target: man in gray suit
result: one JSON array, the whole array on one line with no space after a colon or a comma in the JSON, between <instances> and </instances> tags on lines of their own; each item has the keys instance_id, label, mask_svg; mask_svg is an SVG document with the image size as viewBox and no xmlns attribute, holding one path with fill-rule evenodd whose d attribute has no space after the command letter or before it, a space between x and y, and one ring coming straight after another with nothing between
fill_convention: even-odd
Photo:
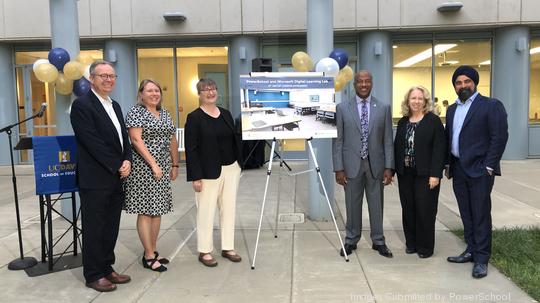
<instances>
[{"instance_id":1,"label":"man in gray suit","mask_svg":"<svg viewBox=\"0 0 540 303\"><path fill-rule=\"evenodd\" d=\"M390 105L381 102L371 95L372 85L372 76L369 71L363 70L355 74L354 83L356 96L350 100L336 105L336 120L338 137L333 140L333 163L337 183L344 186L347 218L344 251L339 252L342 256L351 254L357 247L357 243L360 239L362 227L362 207L364 192L366 192L369 214L371 231L372 249L377 250L380 255L390 258L394 256L386 245L383 230L383 185L391 184L394 165L391 111Z\"/></svg>"}]
</instances>

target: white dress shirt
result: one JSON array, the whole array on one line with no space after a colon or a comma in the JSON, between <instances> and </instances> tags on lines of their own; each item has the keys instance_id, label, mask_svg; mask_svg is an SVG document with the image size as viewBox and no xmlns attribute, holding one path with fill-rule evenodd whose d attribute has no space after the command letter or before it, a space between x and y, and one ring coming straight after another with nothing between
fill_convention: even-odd
<instances>
[{"instance_id":1,"label":"white dress shirt","mask_svg":"<svg viewBox=\"0 0 540 303\"><path fill-rule=\"evenodd\" d=\"M108 95L106 99L105 99L100 96L96 91L92 89L93 92L97 97L101 103L108 115L116 129L122 148L123 150L123 139L122 135L121 128L118 118L114 110L112 101L110 97Z\"/></svg>"}]
</instances>

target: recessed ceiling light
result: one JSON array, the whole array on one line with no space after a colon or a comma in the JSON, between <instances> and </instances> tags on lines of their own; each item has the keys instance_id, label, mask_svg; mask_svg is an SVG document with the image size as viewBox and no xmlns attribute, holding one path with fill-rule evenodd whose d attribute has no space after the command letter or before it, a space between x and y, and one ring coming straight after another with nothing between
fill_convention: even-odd
<instances>
[{"instance_id":1,"label":"recessed ceiling light","mask_svg":"<svg viewBox=\"0 0 540 303\"><path fill-rule=\"evenodd\" d=\"M394 66L395 67L409 67L417 63L432 57L432 48L429 48L425 50L399 63ZM457 44L436 44L434 50L435 55L439 54L452 48L457 46Z\"/></svg>"}]
</instances>

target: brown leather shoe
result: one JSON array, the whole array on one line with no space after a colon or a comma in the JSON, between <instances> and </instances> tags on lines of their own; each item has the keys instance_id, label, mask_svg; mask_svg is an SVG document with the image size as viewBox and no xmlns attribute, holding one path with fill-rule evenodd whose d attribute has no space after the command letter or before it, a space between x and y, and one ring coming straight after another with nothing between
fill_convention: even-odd
<instances>
[{"instance_id":1,"label":"brown leather shoe","mask_svg":"<svg viewBox=\"0 0 540 303\"><path fill-rule=\"evenodd\" d=\"M86 286L95 290L99 292L108 292L116 290L117 286L110 281L105 277L102 278L96 281L88 283L86 283Z\"/></svg>"},{"instance_id":2,"label":"brown leather shoe","mask_svg":"<svg viewBox=\"0 0 540 303\"><path fill-rule=\"evenodd\" d=\"M124 284L130 282L131 280L130 276L121 274L118 273L113 271L112 273L105 277L109 280L109 281L115 284Z\"/></svg>"},{"instance_id":3,"label":"brown leather shoe","mask_svg":"<svg viewBox=\"0 0 540 303\"><path fill-rule=\"evenodd\" d=\"M222 257L226 258L233 262L239 262L243 259L233 250L222 250Z\"/></svg>"},{"instance_id":4,"label":"brown leather shoe","mask_svg":"<svg viewBox=\"0 0 540 303\"><path fill-rule=\"evenodd\" d=\"M206 266L209 267L216 267L218 264L216 260L208 253L200 253L199 256L198 260ZM211 258L210 259L206 259L202 258L206 255L210 255Z\"/></svg>"}]
</instances>

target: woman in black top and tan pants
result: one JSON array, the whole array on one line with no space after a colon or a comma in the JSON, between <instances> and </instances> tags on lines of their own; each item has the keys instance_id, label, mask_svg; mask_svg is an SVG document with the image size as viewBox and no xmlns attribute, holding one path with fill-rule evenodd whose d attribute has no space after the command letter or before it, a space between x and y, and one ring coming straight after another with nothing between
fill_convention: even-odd
<instances>
[{"instance_id":1,"label":"woman in black top and tan pants","mask_svg":"<svg viewBox=\"0 0 540 303\"><path fill-rule=\"evenodd\" d=\"M202 79L196 84L200 102L200 107L188 114L185 127L187 181L192 181L193 188L196 194L197 212L197 240L200 262L209 267L217 266L217 262L211 254L213 250L213 225L216 206L218 206L220 211L221 242L222 256L233 262L241 262L241 257L234 251L234 236L236 195L240 177L241 151L241 140L235 132L234 122L229 111L216 105L218 96L216 83L210 79Z\"/></svg>"},{"instance_id":2,"label":"woman in black top and tan pants","mask_svg":"<svg viewBox=\"0 0 540 303\"><path fill-rule=\"evenodd\" d=\"M430 107L430 96L428 90L421 86L413 86L407 93L401 105L403 116L398 123L394 145L395 153L395 167L398 177L398 183L400 199L402 206L403 227L406 240L406 254L418 253L419 258L428 258L433 254L435 238L435 224L440 186L440 180L444 166L446 144L443 126L439 117L429 111Z\"/></svg>"}]
</instances>

